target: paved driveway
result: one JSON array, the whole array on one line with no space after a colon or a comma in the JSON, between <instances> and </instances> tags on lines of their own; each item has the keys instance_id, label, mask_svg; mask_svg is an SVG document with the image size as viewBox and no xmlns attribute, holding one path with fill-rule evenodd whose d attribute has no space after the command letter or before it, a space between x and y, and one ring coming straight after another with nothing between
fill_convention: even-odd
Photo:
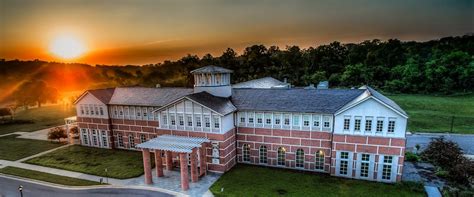
<instances>
[{"instance_id":1,"label":"paved driveway","mask_svg":"<svg viewBox=\"0 0 474 197\"><path fill-rule=\"evenodd\" d=\"M459 146L463 149L464 153L470 155L474 155L474 135L452 134L434 134L420 133L422 134L417 134L407 135L407 149L412 151L414 147L419 143L422 148L426 147L431 140L431 138L438 138L442 136L444 136L446 140L450 140L455 142L459 144Z\"/></svg>"},{"instance_id":2,"label":"paved driveway","mask_svg":"<svg viewBox=\"0 0 474 197\"><path fill-rule=\"evenodd\" d=\"M30 182L26 182L21 180L14 179L6 177L0 177L0 197L17 197L21 195L19 195L18 186L21 185L24 187L23 192L23 197L65 197L69 196L80 197L108 197L112 196L117 197L168 197L173 195L160 192L135 189L110 188L90 189L63 189Z\"/></svg>"}]
</instances>

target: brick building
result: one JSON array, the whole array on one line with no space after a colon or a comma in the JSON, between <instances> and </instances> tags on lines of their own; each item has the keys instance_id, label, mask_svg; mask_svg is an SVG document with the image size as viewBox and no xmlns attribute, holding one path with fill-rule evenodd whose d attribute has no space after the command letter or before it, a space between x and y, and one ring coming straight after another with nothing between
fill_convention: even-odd
<instances>
[{"instance_id":1,"label":"brick building","mask_svg":"<svg viewBox=\"0 0 474 197\"><path fill-rule=\"evenodd\" d=\"M76 102L77 118L82 145L103 148L145 150L154 142L159 147L155 153L168 159L159 162L167 166L168 162L179 163L197 159L202 164L198 168L216 172L226 172L237 163L242 163L320 172L343 177L388 182L400 181L404 158L406 125L408 116L397 104L370 87L364 86L358 89L334 89L298 88L269 77L231 85L230 80L232 70L214 66L206 66L190 72L194 75L195 88L161 88L121 87L86 91ZM188 137L189 141L204 139L202 147L198 144L181 144L190 151L176 147L181 143L168 144L164 139L158 140L159 136L173 136ZM182 160L185 152L187 157Z\"/></svg>"}]
</instances>

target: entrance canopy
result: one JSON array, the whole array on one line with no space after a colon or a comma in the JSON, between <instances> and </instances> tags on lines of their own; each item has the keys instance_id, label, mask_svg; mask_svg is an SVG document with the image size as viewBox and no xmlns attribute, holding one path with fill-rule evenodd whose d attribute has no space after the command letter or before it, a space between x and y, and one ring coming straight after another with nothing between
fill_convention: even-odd
<instances>
[{"instance_id":1,"label":"entrance canopy","mask_svg":"<svg viewBox=\"0 0 474 197\"><path fill-rule=\"evenodd\" d=\"M169 135L162 135L150 140L146 142L136 145L137 148L146 149L169 151L180 153L192 153L194 148L198 148L202 146L203 143L210 142L210 140L206 138L193 137L189 137Z\"/></svg>"}]
</instances>

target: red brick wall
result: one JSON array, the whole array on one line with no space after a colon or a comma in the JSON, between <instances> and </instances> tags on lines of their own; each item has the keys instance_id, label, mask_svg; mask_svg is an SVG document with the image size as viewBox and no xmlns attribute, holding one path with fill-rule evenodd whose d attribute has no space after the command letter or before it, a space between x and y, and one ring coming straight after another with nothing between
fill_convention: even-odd
<instances>
[{"instance_id":1,"label":"red brick wall","mask_svg":"<svg viewBox=\"0 0 474 197\"><path fill-rule=\"evenodd\" d=\"M81 130L81 128L87 129L91 129L104 130L107 132L108 136L108 148L113 148L114 144L113 143L113 136L111 132L111 127L109 123L109 119L98 118L78 117L77 118L77 122L79 129L79 133ZM80 135L80 138L82 139L82 135ZM82 143L82 140L79 142ZM83 145L85 144L80 144Z\"/></svg>"},{"instance_id":2,"label":"red brick wall","mask_svg":"<svg viewBox=\"0 0 474 197\"><path fill-rule=\"evenodd\" d=\"M389 155L398 156L399 158L398 162L397 181L401 180L401 175L403 167L404 156L406 139L398 138L377 137L373 136L360 136L344 135L334 134L333 139L331 165L331 175L335 175L336 159L336 151L347 151L355 153L368 153L375 154L374 177L377 177L377 173L378 159L380 155ZM354 154L353 171L353 175L355 175L356 165L356 154Z\"/></svg>"},{"instance_id":3,"label":"red brick wall","mask_svg":"<svg viewBox=\"0 0 474 197\"><path fill-rule=\"evenodd\" d=\"M330 166L331 141L332 137L330 132L301 131L295 130L269 129L270 128L257 128L237 127L237 162L247 163L242 161L242 148L244 144L249 144L250 148L250 163L259 165L259 149L261 145L265 145L267 148L267 154L268 164L260 164L281 167L277 165L277 152L279 147L285 147L286 151L285 167L290 168L296 168L296 163L295 158L297 149L303 149L305 153L305 161L304 170L314 170L314 158L316 152L322 150L325 154L325 167L324 172L329 172Z\"/></svg>"}]
</instances>

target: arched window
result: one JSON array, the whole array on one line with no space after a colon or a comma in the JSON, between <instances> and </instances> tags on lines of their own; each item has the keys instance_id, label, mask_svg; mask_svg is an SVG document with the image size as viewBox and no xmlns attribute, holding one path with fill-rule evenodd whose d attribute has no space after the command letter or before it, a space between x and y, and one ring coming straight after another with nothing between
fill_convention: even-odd
<instances>
[{"instance_id":1,"label":"arched window","mask_svg":"<svg viewBox=\"0 0 474 197\"><path fill-rule=\"evenodd\" d=\"M246 162L250 162L250 148L249 144L244 144L243 147L243 161Z\"/></svg>"},{"instance_id":2,"label":"arched window","mask_svg":"<svg viewBox=\"0 0 474 197\"><path fill-rule=\"evenodd\" d=\"M324 158L325 156L323 151L321 150L320 150L315 153L315 169L318 170L324 170Z\"/></svg>"},{"instance_id":3,"label":"arched window","mask_svg":"<svg viewBox=\"0 0 474 197\"><path fill-rule=\"evenodd\" d=\"M285 165L285 159L286 151L284 147L279 147L278 149L277 164L278 165Z\"/></svg>"},{"instance_id":4,"label":"arched window","mask_svg":"<svg viewBox=\"0 0 474 197\"><path fill-rule=\"evenodd\" d=\"M305 167L304 166L304 153L303 149L298 149L296 153L296 167L301 168Z\"/></svg>"},{"instance_id":5,"label":"arched window","mask_svg":"<svg viewBox=\"0 0 474 197\"><path fill-rule=\"evenodd\" d=\"M267 162L267 147L262 145L261 147L260 145L259 154L259 163L266 164Z\"/></svg>"}]
</instances>

